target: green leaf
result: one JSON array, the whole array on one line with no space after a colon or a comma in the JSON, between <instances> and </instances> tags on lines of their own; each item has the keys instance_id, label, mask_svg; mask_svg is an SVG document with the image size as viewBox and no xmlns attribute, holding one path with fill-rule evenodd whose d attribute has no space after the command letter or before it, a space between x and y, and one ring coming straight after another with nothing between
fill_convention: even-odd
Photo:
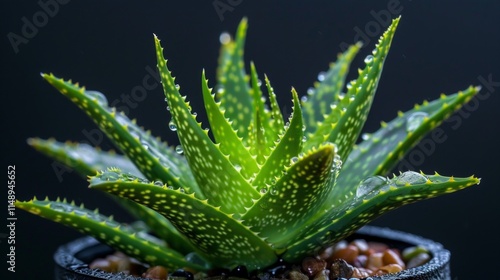
<instances>
[{"instance_id":1,"label":"green leaf","mask_svg":"<svg viewBox=\"0 0 500 280\"><path fill-rule=\"evenodd\" d=\"M84 87L71 83L71 81L65 81L56 77L51 74L42 74L43 78L45 79L86 113L128 158L135 164L142 174L151 180L159 180L167 184L177 187L183 187L193 191L197 191L197 187L184 159L163 143L158 141L149 134L135 124L135 121L131 121L122 113L117 113L115 108L109 108L105 97L101 93L94 91L86 91Z\"/></svg>"},{"instance_id":2,"label":"green leaf","mask_svg":"<svg viewBox=\"0 0 500 280\"><path fill-rule=\"evenodd\" d=\"M166 61L163 56L163 50L157 37L155 38L158 66L166 99L171 109L172 118L176 125L178 136L191 169L198 183L202 188L203 193L214 206L220 206L225 213L232 214L244 213L246 207L252 205L254 199L259 197L258 192L251 186L231 163L227 156L223 155L219 148L214 144L208 136L208 132L202 129L200 124L196 121L195 116L191 113L189 105L180 94L174 79L167 67Z\"/></svg>"},{"instance_id":3,"label":"green leaf","mask_svg":"<svg viewBox=\"0 0 500 280\"><path fill-rule=\"evenodd\" d=\"M282 176L282 172L284 172L285 167L289 165L292 158L297 157L301 149L303 136L303 131L302 112L299 103L298 96L295 90L292 88L293 103L294 105L292 114L290 118L290 122L287 126L286 131L282 136L281 134L279 141L275 143L276 147L273 147L271 155L267 157L265 162L260 169L260 170L252 184L258 190L267 189L269 184L270 184L278 178Z\"/></svg>"},{"instance_id":4,"label":"green leaf","mask_svg":"<svg viewBox=\"0 0 500 280\"><path fill-rule=\"evenodd\" d=\"M271 109L271 116L272 118L271 123L273 127L273 131L277 134L275 135L281 135L284 131L284 122L280 107L279 107L276 96L276 95L266 74L265 76L265 80L266 86L270 101Z\"/></svg>"},{"instance_id":5,"label":"green leaf","mask_svg":"<svg viewBox=\"0 0 500 280\"><path fill-rule=\"evenodd\" d=\"M95 175L100 171L105 170L111 167L117 168L135 176L142 176L135 166L124 156L117 155L111 152L105 153L86 144L64 143L58 142L54 140L45 140L33 138L28 141L34 148L69 167L73 168L84 178ZM178 251L185 254L195 251L195 248L161 215L144 206L120 197L109 195L113 199L132 215L145 222L149 229L157 235L161 239L169 242L169 246Z\"/></svg>"},{"instance_id":6,"label":"green leaf","mask_svg":"<svg viewBox=\"0 0 500 280\"><path fill-rule=\"evenodd\" d=\"M360 178L364 178L371 175L386 175L404 156L409 151L428 133L438 126L445 120L455 111L459 109L480 91L478 87L469 87L468 89L449 96L442 95L442 97L431 102L425 102L421 105L416 105L413 109L403 113L388 123L383 123L382 127L353 149L345 163L336 182L337 186L330 195L330 201L334 202L333 204L339 203L355 194L355 190L350 187L359 184Z\"/></svg>"},{"instance_id":7,"label":"green leaf","mask_svg":"<svg viewBox=\"0 0 500 280\"><path fill-rule=\"evenodd\" d=\"M197 246L200 251L204 252L203 257L222 267L230 267L244 263L249 270L268 266L276 261L276 256L270 246L253 232L231 216L221 211L219 207L214 207L206 201L197 199L192 194L188 194L178 189L171 189L165 186L161 187L135 178L111 171L107 171L91 179L91 188L99 189L123 197L128 198L149 207L163 215L173 223L175 227Z\"/></svg>"},{"instance_id":8,"label":"green leaf","mask_svg":"<svg viewBox=\"0 0 500 280\"><path fill-rule=\"evenodd\" d=\"M184 255L194 252L198 252L197 248L171 224L169 220L157 212L143 205L128 199L113 195L111 195L118 203L139 220L145 223L149 230L153 233L160 239L166 242L166 245L171 248Z\"/></svg>"},{"instance_id":9,"label":"green leaf","mask_svg":"<svg viewBox=\"0 0 500 280\"><path fill-rule=\"evenodd\" d=\"M235 130L231 126L228 120L224 116L224 112L214 100L214 96L211 92L208 86L204 70L202 76L202 88L205 106L212 133L217 143L219 143L221 152L226 155L229 155L229 159L233 165L240 166L242 175L243 175L247 178L258 172L259 168L254 158L238 136Z\"/></svg>"},{"instance_id":10,"label":"green leaf","mask_svg":"<svg viewBox=\"0 0 500 280\"><path fill-rule=\"evenodd\" d=\"M15 206L31 213L75 229L81 232L92 236L115 249L123 252L130 256L138 259L152 265L162 265L170 269L177 269L180 267L189 267L193 269L204 271L209 268L203 267L186 261L182 255L175 251L158 243L155 239L146 235L134 232L129 226L115 222L110 218L102 215L97 212L86 209L82 206L77 206L73 203L67 203L64 201L49 201L48 199L41 201L35 198L26 202L16 201Z\"/></svg>"},{"instance_id":11,"label":"green leaf","mask_svg":"<svg viewBox=\"0 0 500 280\"><path fill-rule=\"evenodd\" d=\"M132 162L125 156L119 155L112 151L108 152L101 151L100 149L91 147L90 145L82 143L81 144L68 142L65 143L59 142L53 139L45 140L38 138L28 138L28 144L45 155L56 160L73 169L76 170L79 175L86 179L89 175L95 175L97 171L104 170L109 167L116 167L121 169L136 176L143 176Z\"/></svg>"},{"instance_id":12,"label":"green leaf","mask_svg":"<svg viewBox=\"0 0 500 280\"><path fill-rule=\"evenodd\" d=\"M278 248L282 248L286 245L290 238L302 230L304 222L317 211L318 207L322 204L327 194L331 189L333 185L330 181L332 178L332 168L335 151L333 144L328 144L315 150L313 150L303 157L296 159L294 164L284 172L285 173L246 214L242 218L244 224L250 227L253 231L257 232Z\"/></svg>"},{"instance_id":13,"label":"green leaf","mask_svg":"<svg viewBox=\"0 0 500 280\"><path fill-rule=\"evenodd\" d=\"M221 107L225 110L225 117L231 120L233 129L237 131L239 136L243 138L243 142L247 140L250 133L248 129L253 119L252 100L250 93L251 89L248 84L249 78L245 72L244 61L244 48L247 26L247 19L243 18L240 23L237 30L234 42L230 41L222 44L221 55L219 62L217 86L217 97L221 103Z\"/></svg>"},{"instance_id":14,"label":"green leaf","mask_svg":"<svg viewBox=\"0 0 500 280\"><path fill-rule=\"evenodd\" d=\"M323 121L325 116L329 115L331 111L331 107L335 102L339 103L341 94L344 87L346 77L349 71L350 64L358 52L361 47L361 43L358 43L349 47L344 53L339 54L335 63L331 63L329 69L322 77L323 80L314 83L314 88L308 89L307 95L303 99L302 105L307 133L313 133Z\"/></svg>"},{"instance_id":15,"label":"green leaf","mask_svg":"<svg viewBox=\"0 0 500 280\"><path fill-rule=\"evenodd\" d=\"M286 261L293 262L300 260L306 254L315 252L344 238L365 224L389 211L410 203L454 192L479 183L479 179L473 176L466 178L445 177L438 175L425 175L410 171L390 179L381 176L368 178L358 186L358 195L338 206L332 215L325 215L314 224L308 227L298 236L291 241L296 242L290 246L283 256Z\"/></svg>"},{"instance_id":16,"label":"green leaf","mask_svg":"<svg viewBox=\"0 0 500 280\"><path fill-rule=\"evenodd\" d=\"M380 77L385 59L388 53L391 43L394 34L400 18L396 18L380 39L373 52L373 56L369 56L365 59L366 67L359 71L359 75L357 79L348 84L348 88L347 92L340 100L334 107L324 121L307 141L304 148L306 150L313 146L316 146L326 141L336 144L338 149L337 153L342 161L345 161L359 135L368 115L376 90Z\"/></svg>"},{"instance_id":17,"label":"green leaf","mask_svg":"<svg viewBox=\"0 0 500 280\"><path fill-rule=\"evenodd\" d=\"M249 140L250 150L256 158L258 163L262 164L270 153L273 145L278 136L277 132L273 130L273 126L271 124L271 112L266 108L265 99L263 98L263 94L260 88L260 83L255 66L252 61L251 66L251 82L252 86L251 93L253 100L254 117L249 129L251 131L251 135L249 135Z\"/></svg>"}]
</instances>

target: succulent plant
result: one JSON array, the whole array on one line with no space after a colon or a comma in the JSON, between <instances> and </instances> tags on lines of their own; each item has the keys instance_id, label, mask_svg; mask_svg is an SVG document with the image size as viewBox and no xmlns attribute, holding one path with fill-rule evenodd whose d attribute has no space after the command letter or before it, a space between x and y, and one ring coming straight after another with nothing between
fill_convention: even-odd
<instances>
[{"instance_id":1,"label":"succulent plant","mask_svg":"<svg viewBox=\"0 0 500 280\"><path fill-rule=\"evenodd\" d=\"M162 265L171 269L185 267L201 271L216 267L230 268L241 264L253 271L271 265L281 258L289 262L295 262L346 237L360 227L388 211L409 203L456 191L479 183L479 179L473 176L461 178L407 171L386 177L389 172L420 139L468 101L480 90L477 86L418 105L406 112L400 112L391 122L382 122L380 129L365 138L360 136L372 102L399 18L395 18L374 49L365 59L357 79L345 83L351 62L361 48L361 44L353 44L325 71L302 99L292 87L291 94L293 110L287 120L281 113L274 90L266 75L263 87L253 63L247 75L243 54L247 24L246 18L242 20L233 38L222 42L214 90L210 88L203 71L201 79L202 95L211 131L199 122L168 68L159 39L154 35L158 68L171 117L170 128L177 133L181 145L173 147L153 136L114 108L110 108L104 95L48 74L42 74L43 78L84 111L116 145L122 153L106 152L88 145L35 138L28 141L34 148L89 177L90 187L110 194L143 224L125 224L64 199L16 201L17 207L91 235L114 248L151 265ZM267 91L269 100L264 99L263 88Z\"/></svg>"}]
</instances>

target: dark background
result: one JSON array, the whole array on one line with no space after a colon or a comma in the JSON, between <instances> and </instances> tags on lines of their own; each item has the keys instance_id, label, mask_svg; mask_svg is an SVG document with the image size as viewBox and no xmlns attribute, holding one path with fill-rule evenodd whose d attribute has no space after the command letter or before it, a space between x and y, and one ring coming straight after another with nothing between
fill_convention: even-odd
<instances>
[{"instance_id":1,"label":"dark background","mask_svg":"<svg viewBox=\"0 0 500 280\"><path fill-rule=\"evenodd\" d=\"M245 56L247 61L253 60L261 74L266 73L270 78L283 106L290 112L290 87L294 86L302 96L321 71L325 71L341 49L341 42L352 44L357 31L374 24L380 27L374 14L388 13L388 4L398 1L218 1L234 4L231 10L218 15L211 1L68 1L43 23L43 17L38 18L40 27L15 52L8 35L14 33L22 37L23 17L30 21L43 10L37 1L7 1L1 3L1 40L2 150L3 168L16 164L16 197L23 201L33 196L54 198L59 196L85 203L88 208L99 207L104 214L114 213L117 220L128 221L129 217L101 194L87 189L87 183L74 173L63 173L60 181L53 169L51 160L32 150L26 143L27 137L55 138L59 140L88 141L83 131L90 131L96 127L77 107L42 80L39 72L52 72L60 77L68 78L105 93L111 102L130 92L147 74L146 67L156 68L152 33L160 36L171 69L195 108L200 112L200 74L204 67L213 87L220 32L227 31L233 34L242 16L248 16L249 26ZM500 193L497 181L500 153L498 147L500 72L500 1L419 1L401 0L396 8L401 9L402 19L393 42L365 130L370 133L377 129L381 120L390 121L400 109L405 111L425 99L433 100L443 93L452 93L489 79L497 84L483 84L482 95L458 115L460 122L446 123L441 126L447 137L444 143L437 144L421 164L414 151L413 168L429 173L437 171L444 175L468 176L474 174L482 178L481 185L457 193L407 206L379 218L374 224L412 232L443 243L452 253L453 279L485 279L497 271L500 247L495 229L500 217L498 200ZM8 273L8 279L51 279L53 267L51 256L57 246L82 235L73 230L17 210L16 237L16 274ZM147 97L129 110L129 115L172 144L177 144L175 136L168 128L168 117L160 87L147 92ZM356 69L375 44L375 37L371 38L353 63ZM7 255L6 228L2 227L0 242L2 259ZM113 148L106 139L99 145L105 149ZM6 186L0 203L6 207ZM7 272L7 264L2 261L2 276Z\"/></svg>"}]
</instances>

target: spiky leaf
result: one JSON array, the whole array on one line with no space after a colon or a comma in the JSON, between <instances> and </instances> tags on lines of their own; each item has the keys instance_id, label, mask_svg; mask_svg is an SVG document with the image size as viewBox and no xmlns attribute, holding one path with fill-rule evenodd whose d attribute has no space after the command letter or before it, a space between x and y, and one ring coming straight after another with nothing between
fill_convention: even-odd
<instances>
[{"instance_id":1,"label":"spiky leaf","mask_svg":"<svg viewBox=\"0 0 500 280\"><path fill-rule=\"evenodd\" d=\"M137 176L143 176L140 172L130 160L124 156L116 154L115 152L105 152L84 143L81 144L68 142L65 143L59 142L53 139L46 140L38 138L28 138L28 144L43 154L60 162L67 166L76 170L78 174L85 178L90 175L95 175L97 171L105 169L109 167L116 167L126 171Z\"/></svg>"},{"instance_id":2,"label":"spiky leaf","mask_svg":"<svg viewBox=\"0 0 500 280\"><path fill-rule=\"evenodd\" d=\"M115 171L107 171L91 179L91 188L99 189L123 197L128 198L149 207L163 215L173 223L180 232L197 245L198 249L204 253L204 257L220 266L230 267L244 262L250 270L272 264L277 259L272 248L251 230L229 215L221 211L218 207L214 207L205 201L195 198L193 194L188 194L178 189L174 190L165 186L161 187Z\"/></svg>"},{"instance_id":3,"label":"spiky leaf","mask_svg":"<svg viewBox=\"0 0 500 280\"><path fill-rule=\"evenodd\" d=\"M152 237L149 238L145 235L136 233L126 225L118 223L108 217L102 215L95 211L88 210L82 206L77 206L73 203L68 203L61 201L37 200L36 198L25 202L16 201L16 207L25 210L42 217L65 225L75 229L85 234L90 235L114 248L140 260L153 265L162 265L171 269L176 269L179 267L188 267L203 271L208 268L186 261L182 255L175 251L156 242L152 242Z\"/></svg>"},{"instance_id":4,"label":"spiky leaf","mask_svg":"<svg viewBox=\"0 0 500 280\"><path fill-rule=\"evenodd\" d=\"M332 109L330 113L323 122L305 144L304 149L308 149L326 141L336 144L338 149L338 154L343 162L344 161L355 143L365 122L371 106L382 71L383 65L391 44L394 33L399 22L399 18L396 18L382 36L374 50L373 55L365 59L366 65L364 69L359 71L359 75L357 79L349 84L347 92Z\"/></svg>"},{"instance_id":5,"label":"spiky leaf","mask_svg":"<svg viewBox=\"0 0 500 280\"><path fill-rule=\"evenodd\" d=\"M265 161L256 177L252 183L259 191L262 189L268 189L267 185L272 184L279 177L281 177L285 167L289 165L291 159L298 156L302 146L303 130L302 112L299 103L298 96L295 90L292 89L293 102L294 106L290 121L284 134L280 136L279 140L272 149L272 153Z\"/></svg>"},{"instance_id":6,"label":"spiky leaf","mask_svg":"<svg viewBox=\"0 0 500 280\"><path fill-rule=\"evenodd\" d=\"M247 27L247 19L243 18L238 26L234 41L223 42L221 56L219 60L220 64L218 70L217 81L218 85L217 90L217 97L225 111L225 117L231 120L233 128L244 141L248 139L249 133L248 129L253 118L252 105L252 99L250 93L250 87L248 84L249 78L245 72L244 63L244 47Z\"/></svg>"},{"instance_id":7,"label":"spiky leaf","mask_svg":"<svg viewBox=\"0 0 500 280\"><path fill-rule=\"evenodd\" d=\"M76 84L58 78L50 74L42 74L42 77L67 97L86 113L128 158L135 164L142 174L151 180L159 180L167 184L177 187L181 186L190 190L197 191L198 189L188 168L185 161L171 149L161 142L159 143L149 134L139 127L122 113L117 113L115 109L108 107L106 98L101 93L94 91L88 91Z\"/></svg>"},{"instance_id":8,"label":"spiky leaf","mask_svg":"<svg viewBox=\"0 0 500 280\"><path fill-rule=\"evenodd\" d=\"M111 167L117 168L135 176L142 176L135 166L125 157L109 152L107 153L93 148L87 144L61 143L54 140L45 140L35 138L29 139L29 143L36 149L71 168L73 168L84 178L95 175L100 171L105 170ZM161 215L144 206L123 198L110 195L114 200L132 215L145 223L151 231L163 240L168 241L169 246L178 251L185 254L196 251L195 247L184 237Z\"/></svg>"},{"instance_id":9,"label":"spiky leaf","mask_svg":"<svg viewBox=\"0 0 500 280\"><path fill-rule=\"evenodd\" d=\"M409 151L428 133L438 126L455 111L461 108L463 104L467 103L480 89L476 87L469 87L468 89L449 96L442 95L442 97L431 102L425 102L404 113L400 113L398 117L387 123L383 123L382 127L353 149L343 167L337 182L338 187L334 189L330 196L332 202L332 206L350 197L355 194L355 190L350 187L358 184L360 179L372 175L386 175L404 156ZM438 135L435 137L442 137Z\"/></svg>"},{"instance_id":10,"label":"spiky leaf","mask_svg":"<svg viewBox=\"0 0 500 280\"><path fill-rule=\"evenodd\" d=\"M331 190L332 168L335 151L333 144L327 144L295 160L296 161L275 184L271 185L269 190L265 194L242 218L245 224L262 236L266 238L278 248L283 248L292 236L302 229L304 222L315 213L318 208L323 202L327 193Z\"/></svg>"},{"instance_id":11,"label":"spiky leaf","mask_svg":"<svg viewBox=\"0 0 500 280\"><path fill-rule=\"evenodd\" d=\"M270 153L275 141L277 140L278 135L278 131L275 131L272 122L271 113L266 106L262 91L260 88L261 84L260 80L259 80L256 68L253 62L251 64L251 82L252 86L251 93L253 101L252 107L254 112L253 121L250 126L251 128L251 135L249 136L249 140L254 140L250 142L250 151L252 151L258 162L262 164Z\"/></svg>"},{"instance_id":12,"label":"spiky leaf","mask_svg":"<svg viewBox=\"0 0 500 280\"><path fill-rule=\"evenodd\" d=\"M454 192L479 183L479 179L473 176L466 178L447 177L438 175L425 175L409 171L389 179L380 176L368 178L358 185L358 195L340 205L329 215L323 215L321 219L309 226L291 241L296 242L290 246L284 255L284 259L291 262L296 261L305 254L316 252L322 247L336 242L350 234L363 225L391 210L395 209L403 205Z\"/></svg>"},{"instance_id":13,"label":"spiky leaf","mask_svg":"<svg viewBox=\"0 0 500 280\"><path fill-rule=\"evenodd\" d=\"M267 90L269 97L271 108L271 114L272 118L271 123L273 127L273 131L278 135L282 135L284 128L284 124L283 115L281 114L281 110L278 104L275 92L266 74L265 77L265 81Z\"/></svg>"},{"instance_id":14,"label":"spiky leaf","mask_svg":"<svg viewBox=\"0 0 500 280\"><path fill-rule=\"evenodd\" d=\"M205 77L205 73L203 70L202 77L202 89L205 107L214 138L220 145L221 152L227 155L230 155L229 159L233 165L241 167L241 172L246 178L258 172L259 168L256 161L249 151L249 148L246 147L238 136L236 131L232 128L230 123L224 116L224 111L220 108L219 104L215 102L214 97L209 88Z\"/></svg>"},{"instance_id":15,"label":"spiky leaf","mask_svg":"<svg viewBox=\"0 0 500 280\"><path fill-rule=\"evenodd\" d=\"M351 46L343 53L338 55L337 60L335 63L330 64L329 70L325 73L321 73L317 76L322 80L314 83L314 88L308 89L307 94L303 99L302 105L303 107L306 131L308 133L313 133L323 121L325 116L329 115L332 109L331 106L339 102L340 97L345 84L345 79L349 71L350 65L355 56L361 47L360 43Z\"/></svg>"},{"instance_id":16,"label":"spiky leaf","mask_svg":"<svg viewBox=\"0 0 500 280\"><path fill-rule=\"evenodd\" d=\"M183 147L184 153L199 185L203 185L203 193L214 206L220 206L223 211L230 214L236 214L243 213L245 208L252 204L252 200L259 197L258 193L244 178L230 161L211 140L208 136L207 131L203 130L193 114L191 112L189 104L184 100L175 84L175 81L167 67L167 62L163 56L163 50L158 39L155 36L155 42L158 66L165 95L168 103L171 108L171 114L176 126L179 139Z\"/></svg>"}]
</instances>

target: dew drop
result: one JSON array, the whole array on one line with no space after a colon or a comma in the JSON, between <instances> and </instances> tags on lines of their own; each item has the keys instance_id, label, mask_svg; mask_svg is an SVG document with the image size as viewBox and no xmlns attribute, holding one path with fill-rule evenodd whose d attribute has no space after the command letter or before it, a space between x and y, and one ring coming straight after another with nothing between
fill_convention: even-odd
<instances>
[{"instance_id":1,"label":"dew drop","mask_svg":"<svg viewBox=\"0 0 500 280\"><path fill-rule=\"evenodd\" d=\"M177 126L174 121L170 121L169 124L169 128L171 131L175 131L177 130Z\"/></svg>"},{"instance_id":2,"label":"dew drop","mask_svg":"<svg viewBox=\"0 0 500 280\"><path fill-rule=\"evenodd\" d=\"M263 86L262 85L262 82L259 78L257 81L258 88L259 87Z\"/></svg>"},{"instance_id":3,"label":"dew drop","mask_svg":"<svg viewBox=\"0 0 500 280\"><path fill-rule=\"evenodd\" d=\"M101 92L97 91L85 91L85 94L90 97L94 99L100 104L106 106L108 106L108 101L107 99Z\"/></svg>"},{"instance_id":4,"label":"dew drop","mask_svg":"<svg viewBox=\"0 0 500 280\"><path fill-rule=\"evenodd\" d=\"M370 138L370 134L366 133L363 133L361 136L362 140L366 141L367 140Z\"/></svg>"},{"instance_id":5,"label":"dew drop","mask_svg":"<svg viewBox=\"0 0 500 280\"><path fill-rule=\"evenodd\" d=\"M141 145L145 148L143 149L148 150L149 148L149 144L146 142L141 142Z\"/></svg>"},{"instance_id":6,"label":"dew drop","mask_svg":"<svg viewBox=\"0 0 500 280\"><path fill-rule=\"evenodd\" d=\"M406 128L407 132L412 132L416 130L428 116L428 114L424 112L416 112L409 115L406 120Z\"/></svg>"},{"instance_id":7,"label":"dew drop","mask_svg":"<svg viewBox=\"0 0 500 280\"><path fill-rule=\"evenodd\" d=\"M175 87L178 91L180 89L180 85L178 84L176 84Z\"/></svg>"},{"instance_id":8,"label":"dew drop","mask_svg":"<svg viewBox=\"0 0 500 280\"><path fill-rule=\"evenodd\" d=\"M338 95L338 99L341 100L343 100L345 97L345 93L339 93Z\"/></svg>"},{"instance_id":9,"label":"dew drop","mask_svg":"<svg viewBox=\"0 0 500 280\"><path fill-rule=\"evenodd\" d=\"M358 186L356 190L356 195L358 198L361 197L365 197L366 195L375 191L379 188L387 184L388 180L384 177L380 176L371 176L362 181Z\"/></svg>"},{"instance_id":10,"label":"dew drop","mask_svg":"<svg viewBox=\"0 0 500 280\"><path fill-rule=\"evenodd\" d=\"M178 154L182 154L183 153L183 149L181 145L177 145L175 148L176 153Z\"/></svg>"},{"instance_id":11,"label":"dew drop","mask_svg":"<svg viewBox=\"0 0 500 280\"><path fill-rule=\"evenodd\" d=\"M337 154L336 153L333 160L332 171L337 171L341 169L342 167L343 161L342 163L341 157Z\"/></svg>"},{"instance_id":12,"label":"dew drop","mask_svg":"<svg viewBox=\"0 0 500 280\"><path fill-rule=\"evenodd\" d=\"M368 64L372 62L373 62L374 57L372 56L374 55L367 55L364 60L365 63Z\"/></svg>"},{"instance_id":13,"label":"dew drop","mask_svg":"<svg viewBox=\"0 0 500 280\"><path fill-rule=\"evenodd\" d=\"M425 176L419 173L412 171L406 171L400 175L396 178L395 179L395 184L399 186L403 186L407 184L413 185L418 184L422 184L426 183L428 178Z\"/></svg>"},{"instance_id":14,"label":"dew drop","mask_svg":"<svg viewBox=\"0 0 500 280\"><path fill-rule=\"evenodd\" d=\"M266 194L267 192L267 188L262 188L258 191L262 194Z\"/></svg>"},{"instance_id":15,"label":"dew drop","mask_svg":"<svg viewBox=\"0 0 500 280\"><path fill-rule=\"evenodd\" d=\"M352 84L350 83L349 82L346 86L346 87L349 91L352 87Z\"/></svg>"},{"instance_id":16,"label":"dew drop","mask_svg":"<svg viewBox=\"0 0 500 280\"><path fill-rule=\"evenodd\" d=\"M307 90L307 94L310 95L314 94L314 88L313 87L309 87Z\"/></svg>"},{"instance_id":17,"label":"dew drop","mask_svg":"<svg viewBox=\"0 0 500 280\"><path fill-rule=\"evenodd\" d=\"M270 194L274 196L278 194L278 192L277 188L274 188L274 187L270 189Z\"/></svg>"},{"instance_id":18,"label":"dew drop","mask_svg":"<svg viewBox=\"0 0 500 280\"><path fill-rule=\"evenodd\" d=\"M318 75L317 80L321 82L322 80L323 82L326 76L326 72L320 72Z\"/></svg>"},{"instance_id":19,"label":"dew drop","mask_svg":"<svg viewBox=\"0 0 500 280\"><path fill-rule=\"evenodd\" d=\"M240 165L236 164L235 163L234 167L236 171L240 172L240 171L242 168Z\"/></svg>"},{"instance_id":20,"label":"dew drop","mask_svg":"<svg viewBox=\"0 0 500 280\"><path fill-rule=\"evenodd\" d=\"M307 102L308 98L307 96L302 96L301 98L301 102Z\"/></svg>"},{"instance_id":21,"label":"dew drop","mask_svg":"<svg viewBox=\"0 0 500 280\"><path fill-rule=\"evenodd\" d=\"M181 193L185 193L185 189L183 188L179 188L179 190Z\"/></svg>"},{"instance_id":22,"label":"dew drop","mask_svg":"<svg viewBox=\"0 0 500 280\"><path fill-rule=\"evenodd\" d=\"M219 94L222 94L224 92L224 88L223 87L219 87L217 90L218 95Z\"/></svg>"},{"instance_id":23,"label":"dew drop","mask_svg":"<svg viewBox=\"0 0 500 280\"><path fill-rule=\"evenodd\" d=\"M219 39L220 43L224 45L229 43L231 41L231 37L229 33L228 32L224 32L220 34Z\"/></svg>"},{"instance_id":24,"label":"dew drop","mask_svg":"<svg viewBox=\"0 0 500 280\"><path fill-rule=\"evenodd\" d=\"M294 163L298 162L298 157L292 157L291 160L292 163Z\"/></svg>"},{"instance_id":25,"label":"dew drop","mask_svg":"<svg viewBox=\"0 0 500 280\"><path fill-rule=\"evenodd\" d=\"M163 186L164 185L163 182L159 181L155 181L154 184L154 185L159 186Z\"/></svg>"}]
</instances>

